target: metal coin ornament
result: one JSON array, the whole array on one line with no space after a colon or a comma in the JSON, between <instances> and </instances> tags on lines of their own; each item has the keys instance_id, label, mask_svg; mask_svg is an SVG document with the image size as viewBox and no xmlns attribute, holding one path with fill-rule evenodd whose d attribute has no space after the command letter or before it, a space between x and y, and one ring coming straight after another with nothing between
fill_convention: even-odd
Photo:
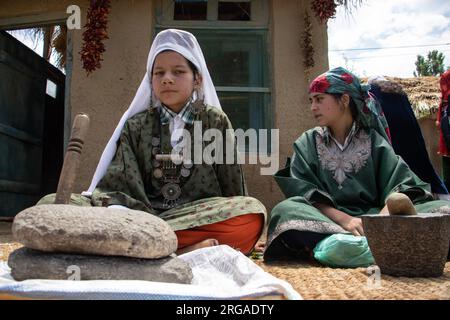
<instances>
[{"instance_id":1,"label":"metal coin ornament","mask_svg":"<svg viewBox=\"0 0 450 320\"><path fill-rule=\"evenodd\" d=\"M163 171L160 169L158 168L154 170L153 173L154 177L158 179L162 178L163 176Z\"/></svg>"},{"instance_id":2,"label":"metal coin ornament","mask_svg":"<svg viewBox=\"0 0 450 320\"><path fill-rule=\"evenodd\" d=\"M185 168L182 168L180 171L181 176L186 178L187 177L190 175L190 170Z\"/></svg>"},{"instance_id":3,"label":"metal coin ornament","mask_svg":"<svg viewBox=\"0 0 450 320\"><path fill-rule=\"evenodd\" d=\"M155 156L160 153L160 149L156 147L155 146L152 150L152 154Z\"/></svg>"},{"instance_id":4,"label":"metal coin ornament","mask_svg":"<svg viewBox=\"0 0 450 320\"><path fill-rule=\"evenodd\" d=\"M157 137L153 137L152 140L152 146L156 147L160 145L160 139Z\"/></svg>"}]
</instances>

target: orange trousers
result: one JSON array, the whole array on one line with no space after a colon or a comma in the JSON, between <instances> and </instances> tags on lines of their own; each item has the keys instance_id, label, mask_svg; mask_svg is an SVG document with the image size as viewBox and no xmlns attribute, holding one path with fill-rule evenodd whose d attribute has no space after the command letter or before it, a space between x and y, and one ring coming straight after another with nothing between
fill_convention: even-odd
<instances>
[{"instance_id":1,"label":"orange trousers","mask_svg":"<svg viewBox=\"0 0 450 320\"><path fill-rule=\"evenodd\" d=\"M264 216L260 214L255 214L251 213L231 218L227 220L207 225L196 227L190 229L175 231L178 239L178 249L195 244L207 239L214 239L218 240L219 244L226 244L240 251L244 254L249 254L255 245L261 235L264 225Z\"/></svg>"}]
</instances>

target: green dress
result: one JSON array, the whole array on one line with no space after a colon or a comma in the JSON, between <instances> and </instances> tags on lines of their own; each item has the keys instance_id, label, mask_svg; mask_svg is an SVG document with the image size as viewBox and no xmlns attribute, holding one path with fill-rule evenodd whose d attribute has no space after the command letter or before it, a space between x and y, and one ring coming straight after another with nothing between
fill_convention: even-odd
<instances>
[{"instance_id":1,"label":"green dress","mask_svg":"<svg viewBox=\"0 0 450 320\"><path fill-rule=\"evenodd\" d=\"M127 120L122 131L117 147L117 151L104 176L99 183L93 193L91 199L77 194L72 195L71 204L86 206L121 205L132 209L144 211L158 216L167 221L175 231L182 230L223 221L236 216L252 213L266 215L266 210L263 204L255 198L248 197L242 169L237 162L237 148L234 144L235 164L194 164L187 177L181 176L179 167L176 176L179 180L181 194L174 205L168 208L161 190L166 182L161 178L155 177L154 171L159 167L155 162L155 140L160 153L170 154L171 150L169 124L161 124L160 115L156 108L150 108ZM226 129L232 129L231 123L225 113L214 107L204 105L200 107L193 107L194 121L201 122L203 132L212 128L220 130L224 136L230 132ZM47 195L37 204L53 203L54 195ZM185 129L189 131L193 138L195 124L186 124ZM194 137L190 148L194 151ZM208 145L203 142L203 150Z\"/></svg>"},{"instance_id":2,"label":"green dress","mask_svg":"<svg viewBox=\"0 0 450 320\"><path fill-rule=\"evenodd\" d=\"M395 154L390 144L375 129L357 128L346 148L342 151L330 136L329 131L321 127L316 127L305 132L294 144L294 154L290 165L276 173L275 178L279 186L287 198L272 209L268 229L268 237L265 258L272 259L292 254L290 250L283 242L280 235L289 230L307 231L322 234L349 233L322 213L312 205L318 203L327 204L352 216L360 216L366 214L376 214L384 207L386 198L393 192L405 193L413 202L418 212L428 212L450 204L446 201L434 201L428 184L420 180L400 157Z\"/></svg>"}]
</instances>

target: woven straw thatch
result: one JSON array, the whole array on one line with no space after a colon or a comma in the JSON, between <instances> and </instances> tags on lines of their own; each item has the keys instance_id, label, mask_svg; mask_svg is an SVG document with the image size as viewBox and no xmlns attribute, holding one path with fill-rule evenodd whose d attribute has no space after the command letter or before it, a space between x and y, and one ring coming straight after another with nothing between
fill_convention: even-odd
<instances>
[{"instance_id":1,"label":"woven straw thatch","mask_svg":"<svg viewBox=\"0 0 450 320\"><path fill-rule=\"evenodd\" d=\"M403 90L407 95L416 116L416 118L430 117L434 117L438 110L441 96L439 82L439 77L428 77L402 78L392 77L386 77L387 80L401 86ZM368 79L362 79L365 83Z\"/></svg>"},{"instance_id":2,"label":"woven straw thatch","mask_svg":"<svg viewBox=\"0 0 450 320\"><path fill-rule=\"evenodd\" d=\"M403 89L407 94L417 118L420 118L433 115L437 113L440 102L441 92L440 94L439 77L418 77L414 78L388 78L388 79L401 85Z\"/></svg>"},{"instance_id":3,"label":"woven straw thatch","mask_svg":"<svg viewBox=\"0 0 450 320\"><path fill-rule=\"evenodd\" d=\"M296 291L300 293L304 299L311 300L319 299L356 300L382 300L386 299L391 300L412 300L419 299L424 300L435 299L450 300L450 262L446 262L444 273L441 277L429 278L420 278L394 277L383 274L379 275L378 282L376 277L371 277L373 273L364 268L349 269L333 268L324 267L312 262L308 263L290 261L267 264L262 261L255 262L267 272L278 278L286 281L290 283Z\"/></svg>"}]
</instances>

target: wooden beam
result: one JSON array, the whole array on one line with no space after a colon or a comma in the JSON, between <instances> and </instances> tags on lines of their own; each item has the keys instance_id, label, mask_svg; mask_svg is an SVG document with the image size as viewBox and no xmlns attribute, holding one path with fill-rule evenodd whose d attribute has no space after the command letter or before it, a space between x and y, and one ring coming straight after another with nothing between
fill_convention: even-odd
<instances>
[{"instance_id":1,"label":"wooden beam","mask_svg":"<svg viewBox=\"0 0 450 320\"><path fill-rule=\"evenodd\" d=\"M43 26L60 24L65 22L68 17L67 13L63 11L59 12L43 13L38 14L21 16L17 17L4 18L0 18L0 29L8 30L21 29Z\"/></svg>"}]
</instances>

